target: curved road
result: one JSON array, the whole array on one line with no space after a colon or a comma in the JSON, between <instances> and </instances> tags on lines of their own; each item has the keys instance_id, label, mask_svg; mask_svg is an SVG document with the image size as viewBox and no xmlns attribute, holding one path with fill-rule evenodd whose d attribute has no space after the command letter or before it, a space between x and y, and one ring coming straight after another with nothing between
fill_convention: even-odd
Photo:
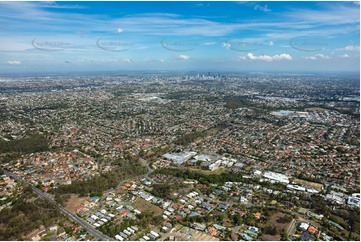
<instances>
[{"instance_id":1,"label":"curved road","mask_svg":"<svg viewBox=\"0 0 361 242\"><path fill-rule=\"evenodd\" d=\"M139 157L139 159L144 166L147 166L145 167L149 170L148 171L146 174L142 175L146 178L150 179L152 178L149 178L149 174L153 172L153 170L149 165L143 158Z\"/></svg>"},{"instance_id":2,"label":"curved road","mask_svg":"<svg viewBox=\"0 0 361 242\"><path fill-rule=\"evenodd\" d=\"M86 229L88 233L94 236L97 240L108 241L113 241L113 239L95 229L90 225L82 219L76 215L73 214L57 203L55 202L51 196L43 192L37 188L33 186L23 179L4 169L0 168L3 172L6 175L13 178L13 179L18 181L19 182L24 183L30 187L31 187L34 192L51 203L71 220L79 224L85 229Z\"/></svg>"}]
</instances>

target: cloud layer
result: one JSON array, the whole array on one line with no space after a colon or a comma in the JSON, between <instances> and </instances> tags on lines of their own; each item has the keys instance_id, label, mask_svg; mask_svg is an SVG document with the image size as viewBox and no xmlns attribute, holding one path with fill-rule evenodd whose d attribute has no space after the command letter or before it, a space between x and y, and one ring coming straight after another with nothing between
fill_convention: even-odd
<instances>
[{"instance_id":1,"label":"cloud layer","mask_svg":"<svg viewBox=\"0 0 361 242\"><path fill-rule=\"evenodd\" d=\"M21 61L11 60L12 61L7 61L7 64L14 65L20 65L21 63Z\"/></svg>"},{"instance_id":2,"label":"cloud layer","mask_svg":"<svg viewBox=\"0 0 361 242\"><path fill-rule=\"evenodd\" d=\"M247 60L245 59L252 60L256 60L272 62L270 61L288 60L292 60L292 56L288 54L284 53L277 55L270 56L268 55L262 55L256 56L252 53L248 53L246 57L242 57L241 55L240 59Z\"/></svg>"},{"instance_id":3,"label":"cloud layer","mask_svg":"<svg viewBox=\"0 0 361 242\"><path fill-rule=\"evenodd\" d=\"M80 2L75 4L66 2L0 2L0 63L6 66L5 70L17 71L40 70L66 70L71 67L75 69L137 69L158 68L167 70L204 69L224 69L239 70L239 60L247 60L242 62L244 70L274 70L312 68L323 70L359 70L359 42L360 24L359 17L360 11L359 6L351 2L330 2L326 3L304 2L267 2L267 4L258 2L213 2L205 3L179 2L171 6L165 3L144 2ZM293 48L290 40L295 40L298 48ZM166 40L168 49L162 44L162 40Z\"/></svg>"}]
</instances>

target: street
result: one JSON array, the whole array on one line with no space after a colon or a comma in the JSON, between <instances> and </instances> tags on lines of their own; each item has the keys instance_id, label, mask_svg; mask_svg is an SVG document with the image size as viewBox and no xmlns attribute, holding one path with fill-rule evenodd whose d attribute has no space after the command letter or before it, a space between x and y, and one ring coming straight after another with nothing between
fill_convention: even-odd
<instances>
[{"instance_id":1,"label":"street","mask_svg":"<svg viewBox=\"0 0 361 242\"><path fill-rule=\"evenodd\" d=\"M8 171L1 168L1 169L4 173L6 175L13 178L15 180L19 182L24 183L30 187L31 187L34 192L41 197L45 199L55 206L58 209L70 219L75 222L79 224L85 229L86 229L89 234L93 235L96 239L106 241L112 241L113 239L105 235L99 231L95 229L90 225L82 219L76 215L73 214L57 203L53 200L51 196L43 192L37 188L33 186L23 179L13 174Z\"/></svg>"}]
</instances>

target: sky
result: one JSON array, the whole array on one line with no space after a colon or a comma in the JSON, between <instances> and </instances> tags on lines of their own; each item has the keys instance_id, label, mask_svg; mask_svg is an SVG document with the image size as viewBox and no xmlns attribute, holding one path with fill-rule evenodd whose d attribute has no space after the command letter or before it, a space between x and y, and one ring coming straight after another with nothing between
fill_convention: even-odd
<instances>
[{"instance_id":1,"label":"sky","mask_svg":"<svg viewBox=\"0 0 361 242\"><path fill-rule=\"evenodd\" d=\"M43 73L101 71L212 71L220 72L225 71L246 72L251 71L286 72L359 72L360 64L360 2L257 2L247 1L245 2L0 2L0 73Z\"/></svg>"}]
</instances>

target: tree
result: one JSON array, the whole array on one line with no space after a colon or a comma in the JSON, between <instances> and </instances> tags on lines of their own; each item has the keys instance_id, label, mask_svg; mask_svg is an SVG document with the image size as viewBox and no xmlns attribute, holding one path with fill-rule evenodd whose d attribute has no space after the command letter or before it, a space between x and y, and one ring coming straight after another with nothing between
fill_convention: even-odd
<instances>
[{"instance_id":1,"label":"tree","mask_svg":"<svg viewBox=\"0 0 361 242\"><path fill-rule=\"evenodd\" d=\"M268 226L264 227L263 231L265 234L276 235L278 232L277 228L273 226Z\"/></svg>"},{"instance_id":2,"label":"tree","mask_svg":"<svg viewBox=\"0 0 361 242\"><path fill-rule=\"evenodd\" d=\"M285 216L278 218L277 221L279 223L288 223L292 221L292 217L291 216L285 215Z\"/></svg>"},{"instance_id":3,"label":"tree","mask_svg":"<svg viewBox=\"0 0 361 242\"><path fill-rule=\"evenodd\" d=\"M288 241L288 237L286 232L283 228L281 232L281 236L280 240L283 241Z\"/></svg>"},{"instance_id":4,"label":"tree","mask_svg":"<svg viewBox=\"0 0 361 242\"><path fill-rule=\"evenodd\" d=\"M150 222L154 225L158 225L161 224L162 220L163 222L163 218L160 214L159 216L156 216L152 217L152 221Z\"/></svg>"}]
</instances>

